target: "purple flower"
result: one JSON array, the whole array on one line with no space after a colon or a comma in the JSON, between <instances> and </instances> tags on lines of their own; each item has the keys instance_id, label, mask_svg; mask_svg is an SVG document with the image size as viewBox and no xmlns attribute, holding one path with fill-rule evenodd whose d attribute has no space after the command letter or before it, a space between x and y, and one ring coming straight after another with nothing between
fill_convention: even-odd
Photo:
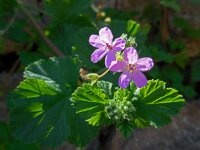
<instances>
[{"instance_id":1,"label":"purple flower","mask_svg":"<svg viewBox=\"0 0 200 150\"><path fill-rule=\"evenodd\" d=\"M132 80L134 82L136 86L140 88L146 85L147 85L147 80L143 73L141 72L149 71L154 65L153 59L146 57L138 59L138 55L136 50L132 47L131 47L124 49L124 60L120 61L113 61L110 67L108 68L112 71L117 72L123 72L120 77L118 83L121 88L126 88Z\"/></svg>"},{"instance_id":2,"label":"purple flower","mask_svg":"<svg viewBox=\"0 0 200 150\"><path fill-rule=\"evenodd\" d=\"M106 56L105 61L105 65L108 69L111 63L111 62L116 60L115 52L123 50L125 47L126 41L124 39L120 38L115 39L113 43L113 37L112 33L110 29L106 27L105 27L101 29L100 28L99 35L100 36L96 35L91 35L89 39L89 42L93 47L98 48L92 53L91 57L91 61L94 63L97 63L99 61L105 56Z\"/></svg>"}]
</instances>

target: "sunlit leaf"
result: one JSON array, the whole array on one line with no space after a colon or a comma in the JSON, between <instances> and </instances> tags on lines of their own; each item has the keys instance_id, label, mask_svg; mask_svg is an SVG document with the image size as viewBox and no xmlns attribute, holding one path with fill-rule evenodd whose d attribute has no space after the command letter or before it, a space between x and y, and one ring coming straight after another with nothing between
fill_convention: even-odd
<instances>
[{"instance_id":1,"label":"sunlit leaf","mask_svg":"<svg viewBox=\"0 0 200 150\"><path fill-rule=\"evenodd\" d=\"M15 91L10 94L9 99L9 105L11 110L10 121L10 125L13 133L15 137L28 143L38 142L39 143L46 147L56 147L61 144L66 140L75 139L72 143L78 146L83 146L89 143L93 139L97 132L97 129L93 127L88 125L84 120L77 115L74 110L71 106L69 99L73 90L77 87L79 66L76 59L68 58L52 58L46 61L42 60L33 63L28 66L25 71L24 76L26 79L22 82L20 84ZM89 132L86 135L81 132L80 129Z\"/></svg>"},{"instance_id":2,"label":"sunlit leaf","mask_svg":"<svg viewBox=\"0 0 200 150\"><path fill-rule=\"evenodd\" d=\"M72 95L72 102L75 108L76 108L76 112L82 116L87 120L89 124L96 126L98 126L102 124L104 119L101 119L106 117L105 112L105 105L108 101L108 97L107 96L103 91L103 90L97 87L96 85L84 84L83 86L78 88Z\"/></svg>"},{"instance_id":3,"label":"sunlit leaf","mask_svg":"<svg viewBox=\"0 0 200 150\"><path fill-rule=\"evenodd\" d=\"M133 102L135 102L136 111L136 115L138 116L149 123L149 125L156 127L160 127L169 123L171 119L170 118L171 116L176 114L184 104L184 100L182 96L178 92L178 91L172 88L166 88L165 82L157 80L149 80L148 85L140 89L138 93L139 93L138 96L139 100Z\"/></svg>"}]
</instances>

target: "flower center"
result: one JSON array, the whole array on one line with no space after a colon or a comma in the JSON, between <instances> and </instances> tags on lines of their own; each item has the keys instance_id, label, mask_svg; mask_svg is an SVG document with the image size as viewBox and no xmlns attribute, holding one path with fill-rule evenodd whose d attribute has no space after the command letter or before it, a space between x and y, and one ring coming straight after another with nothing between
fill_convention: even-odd
<instances>
[{"instance_id":1,"label":"flower center","mask_svg":"<svg viewBox=\"0 0 200 150\"><path fill-rule=\"evenodd\" d=\"M112 46L110 44L106 43L106 47L107 46L109 50L112 50Z\"/></svg>"},{"instance_id":2,"label":"flower center","mask_svg":"<svg viewBox=\"0 0 200 150\"><path fill-rule=\"evenodd\" d=\"M133 72L136 68L137 67L133 64L129 64L128 69L131 71L129 72Z\"/></svg>"}]
</instances>

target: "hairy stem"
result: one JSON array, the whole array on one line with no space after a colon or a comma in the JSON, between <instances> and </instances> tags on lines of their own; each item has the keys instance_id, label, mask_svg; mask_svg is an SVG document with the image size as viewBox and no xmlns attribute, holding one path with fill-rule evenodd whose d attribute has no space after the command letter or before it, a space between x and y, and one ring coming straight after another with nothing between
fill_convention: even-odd
<instances>
[{"instance_id":1,"label":"hairy stem","mask_svg":"<svg viewBox=\"0 0 200 150\"><path fill-rule=\"evenodd\" d=\"M107 70L102 73L102 74L98 76L99 79L106 75L109 71L109 69L107 69Z\"/></svg>"}]
</instances>

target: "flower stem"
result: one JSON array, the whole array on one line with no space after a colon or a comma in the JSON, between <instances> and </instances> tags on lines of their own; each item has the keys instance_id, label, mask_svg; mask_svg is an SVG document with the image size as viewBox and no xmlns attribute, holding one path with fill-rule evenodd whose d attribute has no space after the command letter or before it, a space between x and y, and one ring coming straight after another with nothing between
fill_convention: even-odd
<instances>
[{"instance_id":1,"label":"flower stem","mask_svg":"<svg viewBox=\"0 0 200 150\"><path fill-rule=\"evenodd\" d=\"M98 76L98 80L99 79L106 75L109 71L109 69L107 69L107 70L102 73L102 74Z\"/></svg>"}]
</instances>

